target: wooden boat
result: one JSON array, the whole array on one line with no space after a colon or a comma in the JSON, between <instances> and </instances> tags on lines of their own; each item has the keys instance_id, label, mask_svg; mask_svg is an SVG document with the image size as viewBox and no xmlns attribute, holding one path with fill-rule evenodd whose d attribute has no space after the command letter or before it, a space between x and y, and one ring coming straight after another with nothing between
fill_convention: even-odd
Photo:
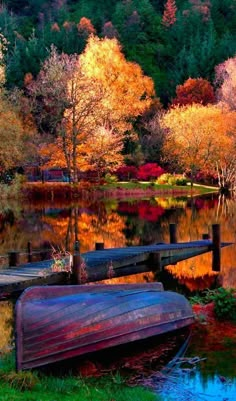
<instances>
[{"instance_id":1,"label":"wooden boat","mask_svg":"<svg viewBox=\"0 0 236 401\"><path fill-rule=\"evenodd\" d=\"M33 368L49 364L77 356L128 343L169 332L190 325L193 321L193 313L190 305L185 297L174 292L164 291L161 283L102 285L98 284L74 286L44 286L27 288L17 301L15 312L16 318L16 354L17 370Z\"/></svg>"}]
</instances>

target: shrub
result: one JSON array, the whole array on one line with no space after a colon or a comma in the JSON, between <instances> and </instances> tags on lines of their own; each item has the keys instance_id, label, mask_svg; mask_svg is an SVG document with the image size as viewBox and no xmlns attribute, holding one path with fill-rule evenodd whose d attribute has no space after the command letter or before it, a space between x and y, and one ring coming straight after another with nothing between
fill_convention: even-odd
<instances>
[{"instance_id":1,"label":"shrub","mask_svg":"<svg viewBox=\"0 0 236 401\"><path fill-rule=\"evenodd\" d=\"M236 295L234 290L232 289L227 289L220 287L222 288L220 288L216 290L208 290L206 297L209 301L213 301L214 303L214 311L216 315L219 319L228 319L236 321Z\"/></svg>"},{"instance_id":2,"label":"shrub","mask_svg":"<svg viewBox=\"0 0 236 401\"><path fill-rule=\"evenodd\" d=\"M212 172L213 173L209 172L200 171L196 173L195 179L196 181L203 184L216 185L218 184L218 178L216 173Z\"/></svg>"},{"instance_id":3,"label":"shrub","mask_svg":"<svg viewBox=\"0 0 236 401\"><path fill-rule=\"evenodd\" d=\"M145 181L149 180L153 180L161 176L164 172L164 171L158 164L154 163L148 163L144 165L139 167L137 176L139 180L145 180Z\"/></svg>"},{"instance_id":4,"label":"shrub","mask_svg":"<svg viewBox=\"0 0 236 401\"><path fill-rule=\"evenodd\" d=\"M157 184L162 185L164 184L182 186L187 185L188 179L181 175L173 175L169 173L164 173L158 178L157 183Z\"/></svg>"},{"instance_id":5,"label":"shrub","mask_svg":"<svg viewBox=\"0 0 236 401\"><path fill-rule=\"evenodd\" d=\"M169 179L171 179L172 175L169 173L165 173L163 174L157 179L156 183L160 185L167 184L169 183Z\"/></svg>"},{"instance_id":6,"label":"shrub","mask_svg":"<svg viewBox=\"0 0 236 401\"><path fill-rule=\"evenodd\" d=\"M137 179L137 175L138 171L136 167L134 166L121 166L121 167L117 169L115 173L120 181L128 181L132 179Z\"/></svg>"},{"instance_id":7,"label":"shrub","mask_svg":"<svg viewBox=\"0 0 236 401\"><path fill-rule=\"evenodd\" d=\"M179 186L183 186L187 185L188 180L187 179L187 178L183 176L181 177L177 177L176 180L176 185Z\"/></svg>"},{"instance_id":8,"label":"shrub","mask_svg":"<svg viewBox=\"0 0 236 401\"><path fill-rule=\"evenodd\" d=\"M108 174L105 175L105 181L107 184L112 183L114 183L118 181L118 179L116 175L113 175L108 173Z\"/></svg>"}]
</instances>

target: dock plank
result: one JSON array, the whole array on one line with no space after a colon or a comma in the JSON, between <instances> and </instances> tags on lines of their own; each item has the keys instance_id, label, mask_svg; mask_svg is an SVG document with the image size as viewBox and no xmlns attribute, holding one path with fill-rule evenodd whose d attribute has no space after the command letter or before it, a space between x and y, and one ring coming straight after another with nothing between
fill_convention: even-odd
<instances>
[{"instance_id":1,"label":"dock plank","mask_svg":"<svg viewBox=\"0 0 236 401\"><path fill-rule=\"evenodd\" d=\"M138 272L150 270L150 266L147 268L151 255L158 253L161 255L161 267L165 266L169 264L174 264L182 260L208 252L213 250L213 242L209 240L194 241L170 244L161 243L142 246L136 246L104 249L97 251L89 251L80 255L84 259L88 276L88 281L97 281L107 279L108 267L111 262L116 277L129 274L134 274ZM54 259L44 261L27 263L16 267L11 267L0 270L0 300L1 295L13 291L21 290L33 285L48 284L56 284L66 280L66 273L53 273L51 269ZM222 248L233 243L225 242L221 244Z\"/></svg>"}]
</instances>

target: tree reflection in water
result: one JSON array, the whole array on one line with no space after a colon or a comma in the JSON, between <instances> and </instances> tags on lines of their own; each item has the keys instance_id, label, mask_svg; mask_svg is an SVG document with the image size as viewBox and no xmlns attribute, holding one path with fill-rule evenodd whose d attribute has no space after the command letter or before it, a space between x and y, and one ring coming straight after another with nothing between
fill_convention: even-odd
<instances>
[{"instance_id":1,"label":"tree reflection in water","mask_svg":"<svg viewBox=\"0 0 236 401\"><path fill-rule=\"evenodd\" d=\"M176 222L178 241L189 241L202 238L203 233L211 233L211 225L215 223L221 223L221 237L223 241L236 242L236 202L233 198L229 199L212 195L190 198L178 197L156 197L151 199L118 201L113 199L102 201L84 199L75 204L61 204L57 202L25 205L16 204L3 207L0 211L0 255L6 254L11 249L25 250L29 240L34 248L40 248L44 243L72 251L75 240L79 240L81 252L93 250L96 242L104 242L106 248L119 247L165 242L169 242L169 224ZM211 287L216 281L226 287L236 287L236 245L222 249L222 268L220 273L213 272L211 268L211 254L207 254L181 262L174 266L170 266L166 268L175 280L175 285L184 286L190 291L200 290ZM156 273L154 268L153 272L112 280L119 281L152 281L155 277Z\"/></svg>"}]
</instances>

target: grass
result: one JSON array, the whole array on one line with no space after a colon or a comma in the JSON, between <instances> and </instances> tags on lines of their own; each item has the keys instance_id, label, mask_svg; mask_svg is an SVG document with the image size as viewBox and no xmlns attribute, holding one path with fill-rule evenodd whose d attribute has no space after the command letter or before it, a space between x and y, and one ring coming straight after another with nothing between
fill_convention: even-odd
<instances>
[{"instance_id":1,"label":"grass","mask_svg":"<svg viewBox=\"0 0 236 401\"><path fill-rule=\"evenodd\" d=\"M42 184L41 182L34 183L28 182L23 185L22 193L24 197L33 200L50 200L71 201L83 197L83 194L89 192L90 196L102 195L106 194L109 196L123 194L126 196L128 191L130 196L143 195L151 197L153 194L172 195L184 195L193 194L195 195L218 191L218 189L216 188L198 185L194 185L192 190L190 185L181 186L164 184L162 185L151 182L135 182L131 181L129 182L112 182L101 185L87 182L81 182L77 184L72 184L61 182L46 182Z\"/></svg>"},{"instance_id":2,"label":"grass","mask_svg":"<svg viewBox=\"0 0 236 401\"><path fill-rule=\"evenodd\" d=\"M178 185L161 184L157 184L153 182L135 182L129 181L131 182L115 182L98 186L97 189L105 191L108 190L134 190L151 190L163 192L178 192L191 193L191 186L189 185L182 186ZM193 189L194 193L202 194L212 192L217 192L219 188L210 187L198 184L194 184Z\"/></svg>"},{"instance_id":3,"label":"grass","mask_svg":"<svg viewBox=\"0 0 236 401\"><path fill-rule=\"evenodd\" d=\"M13 355L4 358L0 366L0 401L81 401L152 401L160 399L157 395L140 387L128 387L118 373L115 375L110 375L99 379L93 378L85 378L71 376L63 377L48 376L36 371L29 371L16 373L14 370Z\"/></svg>"}]
</instances>

